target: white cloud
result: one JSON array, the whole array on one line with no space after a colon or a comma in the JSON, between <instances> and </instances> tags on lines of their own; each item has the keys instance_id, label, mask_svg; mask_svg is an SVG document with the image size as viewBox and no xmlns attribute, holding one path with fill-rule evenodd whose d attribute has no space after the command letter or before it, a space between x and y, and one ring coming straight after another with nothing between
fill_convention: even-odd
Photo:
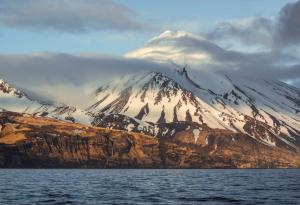
<instances>
[{"instance_id":1,"label":"white cloud","mask_svg":"<svg viewBox=\"0 0 300 205\"><path fill-rule=\"evenodd\" d=\"M129 58L133 58L148 59L153 61L162 62L169 62L167 61L175 62L179 64L184 64L186 63L199 65L198 64L208 63L211 59L211 55L207 52L202 47L198 47L198 49L192 49L189 45L184 42L189 40L205 44L211 44L207 40L203 38L184 31L174 31L168 30L157 36L151 39L145 46L141 48L125 54L125 57Z\"/></svg>"}]
</instances>

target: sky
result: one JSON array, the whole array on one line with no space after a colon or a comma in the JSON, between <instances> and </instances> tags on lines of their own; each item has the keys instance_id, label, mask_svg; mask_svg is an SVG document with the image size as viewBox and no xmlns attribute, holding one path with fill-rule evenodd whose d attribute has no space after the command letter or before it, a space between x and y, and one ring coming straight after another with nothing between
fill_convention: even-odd
<instances>
[{"instance_id":1,"label":"sky","mask_svg":"<svg viewBox=\"0 0 300 205\"><path fill-rule=\"evenodd\" d=\"M133 71L152 68L161 69L170 66L161 65L170 61L180 64L184 61L197 69L204 68L224 72L233 72L245 75L264 76L277 80L281 80L300 88L300 0L185 0L144 1L136 0L0 0L0 77L18 86L38 92L42 92L52 95L57 95L57 90L63 90L69 93L76 93L91 89L91 82L100 82L107 79L108 75L112 73L117 75L124 70ZM78 98L67 96L72 100L78 100Z\"/></svg>"},{"instance_id":2,"label":"sky","mask_svg":"<svg viewBox=\"0 0 300 205\"><path fill-rule=\"evenodd\" d=\"M101 28L91 27L89 32L75 32L71 30L63 29L51 29L40 26L27 24L22 26L21 20L18 24L9 23L5 23L5 15L11 15L18 11L20 20L22 15L26 15L25 11L21 12L22 4L41 4L41 8L45 5L45 9L47 0L36 1L32 0L17 1L19 0L0 0L0 10L5 10L7 5L15 3L20 5L10 6L11 11L7 11L2 14L0 28L0 52L5 53L23 53L44 51L73 53L76 52L94 52L121 55L129 51L140 47L152 37L168 29L177 29L191 32L200 33L212 27L219 22L226 20L260 16L267 17L276 16L279 10L287 3L294 1L288 0L228 0L224 1L214 0L190 0L186 1L178 0L151 1L129 0L122 0L114 1L115 4L120 5L133 12L131 17L142 24L146 27L140 30L136 28L124 28L119 30L111 26ZM49 20L45 19L42 23L49 24ZM28 6L28 14L33 6ZM81 1L89 3L89 0ZM93 18L86 18L87 21ZM62 26L68 27L68 24ZM73 2L81 2L76 0ZM80 11L80 7L76 10Z\"/></svg>"}]
</instances>

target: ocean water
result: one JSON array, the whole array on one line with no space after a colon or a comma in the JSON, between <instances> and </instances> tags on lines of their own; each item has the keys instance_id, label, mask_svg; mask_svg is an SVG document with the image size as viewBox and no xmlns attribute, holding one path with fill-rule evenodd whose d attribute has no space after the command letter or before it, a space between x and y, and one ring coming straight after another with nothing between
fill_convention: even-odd
<instances>
[{"instance_id":1,"label":"ocean water","mask_svg":"<svg viewBox=\"0 0 300 205\"><path fill-rule=\"evenodd\" d=\"M211 205L216 204L268 204L272 205L281 204L300 204L300 170L295 169L287 170L283 169L273 170L209 170L194 169L192 170L134 170L136 169L122 170L70 169L69 170L55 169L46 170L32 169L4 169L0 171L0 205L18 204L16 205L28 204L128 204L207 204Z\"/></svg>"}]
</instances>

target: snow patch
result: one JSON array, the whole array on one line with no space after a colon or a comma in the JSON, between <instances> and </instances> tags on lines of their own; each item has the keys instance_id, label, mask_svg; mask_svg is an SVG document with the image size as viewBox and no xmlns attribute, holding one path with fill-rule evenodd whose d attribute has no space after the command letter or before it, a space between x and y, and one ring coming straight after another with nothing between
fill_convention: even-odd
<instances>
[{"instance_id":1,"label":"snow patch","mask_svg":"<svg viewBox=\"0 0 300 205\"><path fill-rule=\"evenodd\" d=\"M135 128L134 124L130 123L132 124L130 124L127 126L127 130L130 132Z\"/></svg>"},{"instance_id":2,"label":"snow patch","mask_svg":"<svg viewBox=\"0 0 300 205\"><path fill-rule=\"evenodd\" d=\"M196 144L198 139L199 138L200 132L200 130L198 129L194 129L193 132L194 136L194 140Z\"/></svg>"},{"instance_id":3,"label":"snow patch","mask_svg":"<svg viewBox=\"0 0 300 205\"><path fill-rule=\"evenodd\" d=\"M207 136L205 140L205 145L209 145L208 136Z\"/></svg>"}]
</instances>

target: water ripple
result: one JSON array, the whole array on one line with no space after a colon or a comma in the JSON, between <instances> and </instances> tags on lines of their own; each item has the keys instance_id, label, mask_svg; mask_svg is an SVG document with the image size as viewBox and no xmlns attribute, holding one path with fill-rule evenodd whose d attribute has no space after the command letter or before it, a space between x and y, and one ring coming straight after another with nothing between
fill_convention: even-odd
<instances>
[{"instance_id":1,"label":"water ripple","mask_svg":"<svg viewBox=\"0 0 300 205\"><path fill-rule=\"evenodd\" d=\"M268 205L279 204L300 204L300 171L296 169L288 170L195 170L92 170L88 169L72 170L57 170L53 169L49 170L13 169L4 169L0 171L0 204L8 205L13 204L23 205L32 204L52 205L63 204L157 204L202 204L206 205L223 204L238 204L245 205L264 204Z\"/></svg>"}]
</instances>

